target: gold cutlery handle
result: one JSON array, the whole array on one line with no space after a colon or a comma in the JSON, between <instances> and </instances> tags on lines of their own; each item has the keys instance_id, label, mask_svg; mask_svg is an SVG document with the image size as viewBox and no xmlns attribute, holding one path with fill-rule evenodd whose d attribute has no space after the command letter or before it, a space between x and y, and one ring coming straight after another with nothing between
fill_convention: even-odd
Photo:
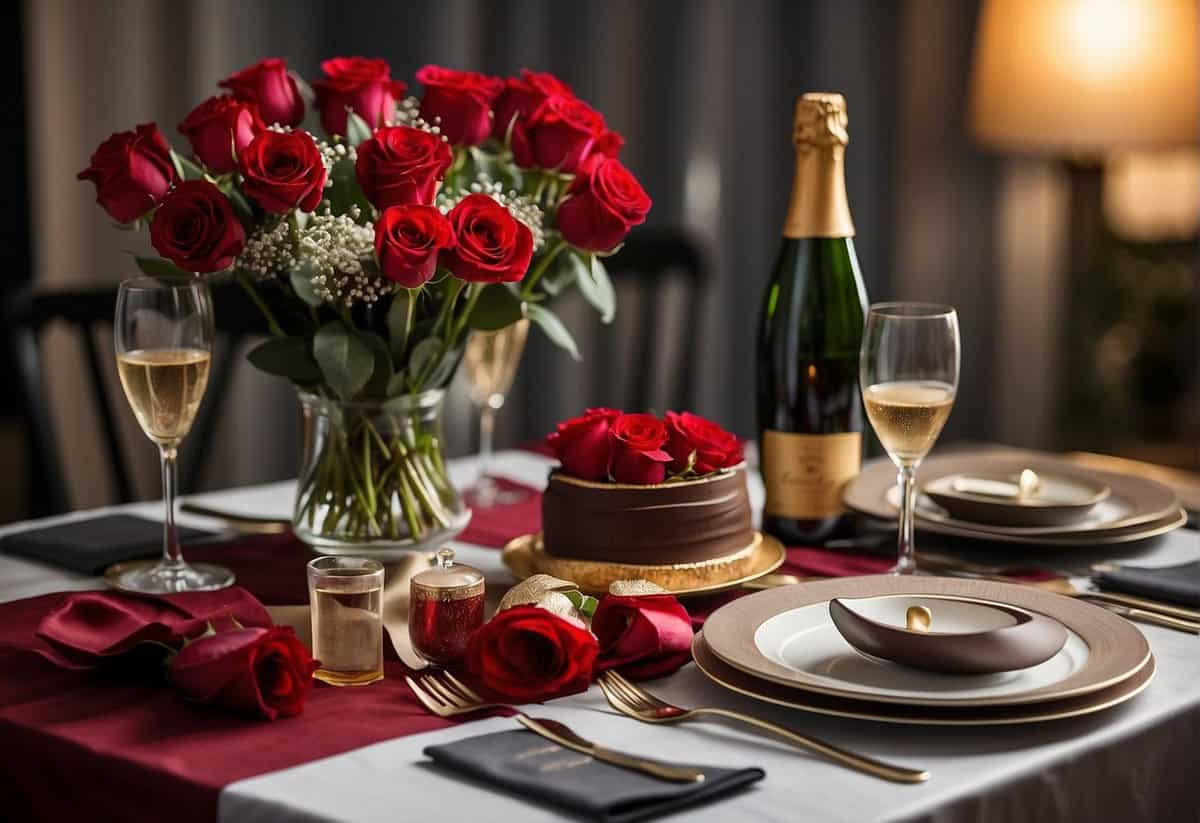
<instances>
[{"instance_id":1,"label":"gold cutlery handle","mask_svg":"<svg viewBox=\"0 0 1200 823\"><path fill-rule=\"evenodd\" d=\"M774 734L802 748L822 754L835 761L862 772L895 782L908 783L922 783L930 777L927 771L897 766L868 756L855 753L818 739L800 734L784 726L749 715L718 708L693 709L695 714L704 714L732 719Z\"/></svg>"},{"instance_id":2,"label":"gold cutlery handle","mask_svg":"<svg viewBox=\"0 0 1200 823\"><path fill-rule=\"evenodd\" d=\"M1083 590L1079 592L1077 596L1084 599L1091 599L1118 604L1132 608L1158 613L1190 622L1200 622L1200 611L1132 595L1106 591Z\"/></svg>"},{"instance_id":3,"label":"gold cutlery handle","mask_svg":"<svg viewBox=\"0 0 1200 823\"><path fill-rule=\"evenodd\" d=\"M673 782L694 783L703 781L706 777L702 772L685 767L678 767L646 760L629 754L595 745L591 752L591 756L598 760L629 769L642 772L654 777Z\"/></svg>"},{"instance_id":4,"label":"gold cutlery handle","mask_svg":"<svg viewBox=\"0 0 1200 823\"><path fill-rule=\"evenodd\" d=\"M292 526L290 521L277 518L262 517L231 512L184 500L179 506L179 512L223 520L236 530L249 533L266 534L277 534L288 530Z\"/></svg>"},{"instance_id":5,"label":"gold cutlery handle","mask_svg":"<svg viewBox=\"0 0 1200 823\"><path fill-rule=\"evenodd\" d=\"M1200 634L1200 623L1185 620L1158 613L1136 608L1126 607L1121 611L1117 613L1129 619L1193 634Z\"/></svg>"}]
</instances>

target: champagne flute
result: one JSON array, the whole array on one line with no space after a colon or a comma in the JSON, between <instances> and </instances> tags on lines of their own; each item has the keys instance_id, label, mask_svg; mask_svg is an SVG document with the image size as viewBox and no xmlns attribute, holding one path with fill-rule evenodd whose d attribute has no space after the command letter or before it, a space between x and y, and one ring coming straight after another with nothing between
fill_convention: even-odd
<instances>
[{"instance_id":1,"label":"champagne flute","mask_svg":"<svg viewBox=\"0 0 1200 823\"><path fill-rule=\"evenodd\" d=\"M151 567L136 566L119 575L118 588L147 593L217 590L232 585L235 576L228 568L206 564L189 565L183 560L173 513L177 482L176 451L191 427L207 385L214 332L211 296L207 285L200 279L164 277L138 277L121 283L117 297L114 327L114 340L119 377L128 402L147 437L159 447L165 508L163 554L159 563Z\"/></svg>"},{"instance_id":2,"label":"champagne flute","mask_svg":"<svg viewBox=\"0 0 1200 823\"><path fill-rule=\"evenodd\" d=\"M480 408L480 442L478 475L474 487L466 492L471 505L484 508L496 505L520 502L526 495L515 491L500 491L490 473L495 419L503 405L517 373L529 329L529 319L522 319L497 331L471 333L464 353L463 364L468 383L468 392L473 403Z\"/></svg>"},{"instance_id":3,"label":"champagne flute","mask_svg":"<svg viewBox=\"0 0 1200 823\"><path fill-rule=\"evenodd\" d=\"M870 306L860 357L860 381L867 416L885 450L899 469L900 511L897 565L890 571L899 575L915 572L914 539L915 470L937 439L951 411L959 380L960 342L957 313L953 307L926 303L881 303Z\"/></svg>"}]
</instances>

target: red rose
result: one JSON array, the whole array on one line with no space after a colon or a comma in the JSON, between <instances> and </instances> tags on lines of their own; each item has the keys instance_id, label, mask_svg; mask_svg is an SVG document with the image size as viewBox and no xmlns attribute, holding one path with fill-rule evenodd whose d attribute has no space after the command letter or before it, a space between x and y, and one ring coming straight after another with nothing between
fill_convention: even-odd
<instances>
[{"instance_id":1,"label":"red rose","mask_svg":"<svg viewBox=\"0 0 1200 823\"><path fill-rule=\"evenodd\" d=\"M736 436L703 417L686 412L681 414L669 411L665 415L669 435L666 449L673 458L671 468L673 472L682 472L687 465L691 454L695 453L694 471L701 476L742 463L742 448Z\"/></svg>"},{"instance_id":2,"label":"red rose","mask_svg":"<svg viewBox=\"0 0 1200 823\"><path fill-rule=\"evenodd\" d=\"M427 64L416 73L416 79L425 86L420 109L423 118L438 125L442 133L455 145L477 145L485 140L492 131L492 105L504 87L503 80L474 72L457 71Z\"/></svg>"},{"instance_id":3,"label":"red rose","mask_svg":"<svg viewBox=\"0 0 1200 823\"><path fill-rule=\"evenodd\" d=\"M179 126L179 131L187 137L197 158L209 170L222 175L237 168L237 155L265 128L255 105L240 101L229 95L208 98L189 114Z\"/></svg>"},{"instance_id":4,"label":"red rose","mask_svg":"<svg viewBox=\"0 0 1200 823\"><path fill-rule=\"evenodd\" d=\"M504 89L495 103L492 135L498 140L503 141L509 134L510 127L514 129L519 127L513 122L528 119L548 96L574 97L574 92L570 87L551 74L543 72L534 72L523 69L520 78L506 78Z\"/></svg>"},{"instance_id":5,"label":"red rose","mask_svg":"<svg viewBox=\"0 0 1200 823\"><path fill-rule=\"evenodd\" d=\"M213 703L233 709L254 712L272 720L279 716L299 715L312 685L312 674L318 665L299 641L291 627L250 628L207 635L187 643L175 656L170 665L169 678L188 699L203 703Z\"/></svg>"},{"instance_id":6,"label":"red rose","mask_svg":"<svg viewBox=\"0 0 1200 823\"><path fill-rule=\"evenodd\" d=\"M590 682L598 649L596 638L589 631L537 606L525 605L501 611L471 635L465 660L468 671L477 676L488 689L519 703L534 702L586 690Z\"/></svg>"},{"instance_id":7,"label":"red rose","mask_svg":"<svg viewBox=\"0 0 1200 823\"><path fill-rule=\"evenodd\" d=\"M278 58L267 58L222 80L219 86L230 90L236 98L257 105L261 118L268 124L280 124L294 127L300 124L304 117L305 105L294 78L289 74L285 60Z\"/></svg>"},{"instance_id":8,"label":"red rose","mask_svg":"<svg viewBox=\"0 0 1200 823\"><path fill-rule=\"evenodd\" d=\"M606 129L597 139L593 147L593 153L602 155L613 158L616 158L625 144L625 138L619 133L610 129Z\"/></svg>"},{"instance_id":9,"label":"red rose","mask_svg":"<svg viewBox=\"0 0 1200 823\"><path fill-rule=\"evenodd\" d=\"M306 212L312 212L322 200L326 178L326 169L320 153L313 139L305 132L282 133L273 131L264 131L253 140L241 154L239 164L244 179L242 188L247 196L265 210L272 213L283 214L297 207Z\"/></svg>"},{"instance_id":10,"label":"red rose","mask_svg":"<svg viewBox=\"0 0 1200 823\"><path fill-rule=\"evenodd\" d=\"M594 155L572 183L569 195L559 208L557 217L558 227L567 241L576 248L593 251L609 251L622 242L633 226L643 223L652 203L636 179L618 160L601 155Z\"/></svg>"},{"instance_id":11,"label":"red rose","mask_svg":"<svg viewBox=\"0 0 1200 823\"><path fill-rule=\"evenodd\" d=\"M396 100L403 96L407 88L404 83L390 79L390 67L385 60L356 57L340 57L323 61L321 67L327 76L313 83L323 127L328 134L342 135L346 134L347 108L353 109L373 130L389 121L394 116Z\"/></svg>"},{"instance_id":12,"label":"red rose","mask_svg":"<svg viewBox=\"0 0 1200 823\"><path fill-rule=\"evenodd\" d=\"M151 244L160 254L184 270L195 273L209 273L229 268L245 246L246 235L228 200L215 185L205 179L182 182L170 192L156 211L150 225Z\"/></svg>"},{"instance_id":13,"label":"red rose","mask_svg":"<svg viewBox=\"0 0 1200 823\"><path fill-rule=\"evenodd\" d=\"M411 203L432 204L437 184L442 178L453 160L452 150L440 136L406 126L389 127L385 126L378 129L372 138L358 146L356 169L358 181L368 199L381 210L391 206Z\"/></svg>"},{"instance_id":14,"label":"red rose","mask_svg":"<svg viewBox=\"0 0 1200 823\"><path fill-rule=\"evenodd\" d=\"M417 288L432 278L436 271L439 252L453 245L454 237L450 224L436 207L423 205L400 205L384 209L375 226L375 248L380 268L385 277L407 288Z\"/></svg>"},{"instance_id":15,"label":"red rose","mask_svg":"<svg viewBox=\"0 0 1200 823\"><path fill-rule=\"evenodd\" d=\"M506 208L485 194L471 194L462 200L448 215L455 237L454 247L442 253L443 264L456 276L470 282L494 283L519 281L524 277L532 257L533 241L530 229L514 218Z\"/></svg>"},{"instance_id":16,"label":"red rose","mask_svg":"<svg viewBox=\"0 0 1200 823\"><path fill-rule=\"evenodd\" d=\"M616 482L646 485L660 483L665 479L666 464L671 462L671 455L662 449L668 437L666 426L662 421L650 414L624 414L612 421L609 434L612 445L609 473Z\"/></svg>"},{"instance_id":17,"label":"red rose","mask_svg":"<svg viewBox=\"0 0 1200 823\"><path fill-rule=\"evenodd\" d=\"M601 599L593 617L592 630L597 637L601 651L596 666L597 672L617 667L623 675L635 679L647 679L672 673L690 660L693 631L689 614L674 596L663 594L643 596L625 596L607 595Z\"/></svg>"},{"instance_id":18,"label":"red rose","mask_svg":"<svg viewBox=\"0 0 1200 823\"><path fill-rule=\"evenodd\" d=\"M607 478L612 448L609 436L610 422L623 414L619 411L607 408L586 409L584 415L559 423L556 431L548 435L545 442L561 463L565 473L576 478L601 482Z\"/></svg>"},{"instance_id":19,"label":"red rose","mask_svg":"<svg viewBox=\"0 0 1200 823\"><path fill-rule=\"evenodd\" d=\"M155 124L149 123L137 126L135 130L113 134L99 146L91 158L91 165L77 175L77 179L89 180L96 185L97 201L118 223L130 223L145 214L161 200L177 177L169 152L168 145Z\"/></svg>"},{"instance_id":20,"label":"red rose","mask_svg":"<svg viewBox=\"0 0 1200 823\"><path fill-rule=\"evenodd\" d=\"M605 131L603 117L584 101L571 97L553 96L545 99L530 117L522 132L514 133L513 146L514 158L519 165L531 165L568 173L575 172L591 151L597 138Z\"/></svg>"}]
</instances>

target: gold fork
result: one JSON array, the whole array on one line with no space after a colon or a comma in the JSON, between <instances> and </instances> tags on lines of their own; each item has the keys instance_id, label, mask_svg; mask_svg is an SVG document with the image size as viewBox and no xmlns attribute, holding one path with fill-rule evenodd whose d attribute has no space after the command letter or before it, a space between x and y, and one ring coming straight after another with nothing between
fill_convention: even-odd
<instances>
[{"instance_id":1,"label":"gold fork","mask_svg":"<svg viewBox=\"0 0 1200 823\"><path fill-rule=\"evenodd\" d=\"M704 715L722 717L741 722L776 735L801 748L821 754L841 764L870 775L900 783L920 783L930 778L927 771L897 766L846 750L819 739L798 733L783 726L748 715L725 709L709 707L686 709L662 701L614 671L609 669L600 676L598 684L612 707L620 712L643 722L665 724L680 722Z\"/></svg>"}]
</instances>

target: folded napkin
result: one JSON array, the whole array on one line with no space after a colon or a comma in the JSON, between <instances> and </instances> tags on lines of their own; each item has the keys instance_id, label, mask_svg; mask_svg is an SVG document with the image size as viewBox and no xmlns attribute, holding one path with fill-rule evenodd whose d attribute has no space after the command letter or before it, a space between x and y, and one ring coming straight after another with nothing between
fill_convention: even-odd
<instances>
[{"instance_id":1,"label":"folded napkin","mask_svg":"<svg viewBox=\"0 0 1200 823\"><path fill-rule=\"evenodd\" d=\"M1189 563L1162 568L1145 568L1122 566L1110 571L1099 572L1093 577L1100 589L1147 597L1193 607L1200 607L1200 560Z\"/></svg>"},{"instance_id":2,"label":"folded napkin","mask_svg":"<svg viewBox=\"0 0 1200 823\"><path fill-rule=\"evenodd\" d=\"M154 557L162 551L163 527L160 522L125 514L114 514L72 521L47 527L18 532L0 538L0 551L22 556L90 575L98 574L112 564L127 560ZM179 527L180 540L185 543L212 534L202 530Z\"/></svg>"},{"instance_id":3,"label":"folded napkin","mask_svg":"<svg viewBox=\"0 0 1200 823\"><path fill-rule=\"evenodd\" d=\"M477 779L506 788L516 795L568 809L587 818L608 823L624 823L652 818L707 801L762 779L766 775L761 768L732 769L698 766L707 776L703 782L691 784L672 783L604 763L559 746L524 729L489 734L425 748L424 753L439 764Z\"/></svg>"},{"instance_id":4,"label":"folded napkin","mask_svg":"<svg viewBox=\"0 0 1200 823\"><path fill-rule=\"evenodd\" d=\"M106 660L129 651L144 641L178 645L183 637L194 637L204 632L210 622L220 631L238 626L267 628L273 625L270 615L255 597L240 587L231 587L220 591L146 596L135 596L114 592L83 592L70 594L41 621L28 649L63 667L80 668L98 665ZM47 645L37 644L38 637Z\"/></svg>"},{"instance_id":5,"label":"folded napkin","mask_svg":"<svg viewBox=\"0 0 1200 823\"><path fill-rule=\"evenodd\" d=\"M516 537L541 531L541 491L505 478L493 478L500 492L523 494L523 499L515 503L473 508L470 524L457 539L463 542L500 549Z\"/></svg>"}]
</instances>

